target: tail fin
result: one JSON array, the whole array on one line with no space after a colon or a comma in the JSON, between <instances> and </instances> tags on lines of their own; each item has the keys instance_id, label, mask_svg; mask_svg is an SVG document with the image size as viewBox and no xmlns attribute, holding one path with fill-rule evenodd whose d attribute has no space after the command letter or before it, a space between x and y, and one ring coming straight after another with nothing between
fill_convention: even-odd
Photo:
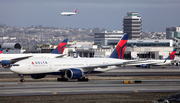
<instances>
[{"instance_id":1,"label":"tail fin","mask_svg":"<svg viewBox=\"0 0 180 103\"><path fill-rule=\"evenodd\" d=\"M0 49L0 54L2 54L3 50L4 49Z\"/></svg>"},{"instance_id":2,"label":"tail fin","mask_svg":"<svg viewBox=\"0 0 180 103\"><path fill-rule=\"evenodd\" d=\"M76 8L74 12L77 13L77 9Z\"/></svg>"},{"instance_id":3,"label":"tail fin","mask_svg":"<svg viewBox=\"0 0 180 103\"><path fill-rule=\"evenodd\" d=\"M126 48L127 43L129 35L127 32L118 43L117 45L111 54L109 58L112 58L123 59L125 50Z\"/></svg>"},{"instance_id":4,"label":"tail fin","mask_svg":"<svg viewBox=\"0 0 180 103\"><path fill-rule=\"evenodd\" d=\"M63 54L63 52L67 44L68 39L66 39L62 41L57 47L58 48L56 48L50 53L57 54Z\"/></svg>"},{"instance_id":5,"label":"tail fin","mask_svg":"<svg viewBox=\"0 0 180 103\"><path fill-rule=\"evenodd\" d=\"M177 49L174 49L171 53L166 59L169 60L174 60Z\"/></svg>"},{"instance_id":6,"label":"tail fin","mask_svg":"<svg viewBox=\"0 0 180 103\"><path fill-rule=\"evenodd\" d=\"M73 57L75 58L79 58L79 57L77 53L73 47Z\"/></svg>"}]
</instances>

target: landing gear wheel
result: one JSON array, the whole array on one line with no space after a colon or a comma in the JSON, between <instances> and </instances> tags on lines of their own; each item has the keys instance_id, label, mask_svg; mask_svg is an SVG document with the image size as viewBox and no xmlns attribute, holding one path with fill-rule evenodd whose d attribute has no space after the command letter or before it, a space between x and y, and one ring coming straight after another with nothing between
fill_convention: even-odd
<instances>
[{"instance_id":1,"label":"landing gear wheel","mask_svg":"<svg viewBox=\"0 0 180 103\"><path fill-rule=\"evenodd\" d=\"M77 80L80 82L88 82L90 80L87 78L83 77Z\"/></svg>"},{"instance_id":2,"label":"landing gear wheel","mask_svg":"<svg viewBox=\"0 0 180 103\"><path fill-rule=\"evenodd\" d=\"M21 77L20 82L24 82L26 80L23 79L24 75L20 74L22 75L18 75Z\"/></svg>"},{"instance_id":3,"label":"landing gear wheel","mask_svg":"<svg viewBox=\"0 0 180 103\"><path fill-rule=\"evenodd\" d=\"M24 79L20 79L20 82L24 82L25 80Z\"/></svg>"}]
</instances>

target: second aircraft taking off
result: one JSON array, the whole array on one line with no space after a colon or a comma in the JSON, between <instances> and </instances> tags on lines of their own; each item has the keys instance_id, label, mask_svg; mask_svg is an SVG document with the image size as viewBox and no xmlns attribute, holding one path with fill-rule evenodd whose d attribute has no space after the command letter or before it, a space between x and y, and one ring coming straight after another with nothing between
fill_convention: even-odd
<instances>
[{"instance_id":1,"label":"second aircraft taking off","mask_svg":"<svg viewBox=\"0 0 180 103\"><path fill-rule=\"evenodd\" d=\"M64 16L68 16L75 15L77 13L77 9L76 8L74 12L62 12L61 15Z\"/></svg>"}]
</instances>

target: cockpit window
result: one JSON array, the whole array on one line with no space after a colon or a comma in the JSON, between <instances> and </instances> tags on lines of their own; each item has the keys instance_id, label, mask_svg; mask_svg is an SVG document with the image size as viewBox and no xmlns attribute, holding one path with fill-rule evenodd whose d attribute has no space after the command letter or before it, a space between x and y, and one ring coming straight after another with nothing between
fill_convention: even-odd
<instances>
[{"instance_id":1,"label":"cockpit window","mask_svg":"<svg viewBox=\"0 0 180 103\"><path fill-rule=\"evenodd\" d=\"M13 66L19 66L19 64L13 64Z\"/></svg>"}]
</instances>

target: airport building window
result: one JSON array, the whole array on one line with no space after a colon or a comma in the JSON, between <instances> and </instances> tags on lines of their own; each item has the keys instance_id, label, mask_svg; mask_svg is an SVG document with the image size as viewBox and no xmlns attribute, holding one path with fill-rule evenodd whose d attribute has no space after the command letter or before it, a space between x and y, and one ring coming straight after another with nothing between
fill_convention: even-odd
<instances>
[{"instance_id":1,"label":"airport building window","mask_svg":"<svg viewBox=\"0 0 180 103\"><path fill-rule=\"evenodd\" d=\"M127 43L127 46L130 47L134 46L141 47L169 47L170 45L170 43Z\"/></svg>"}]
</instances>

